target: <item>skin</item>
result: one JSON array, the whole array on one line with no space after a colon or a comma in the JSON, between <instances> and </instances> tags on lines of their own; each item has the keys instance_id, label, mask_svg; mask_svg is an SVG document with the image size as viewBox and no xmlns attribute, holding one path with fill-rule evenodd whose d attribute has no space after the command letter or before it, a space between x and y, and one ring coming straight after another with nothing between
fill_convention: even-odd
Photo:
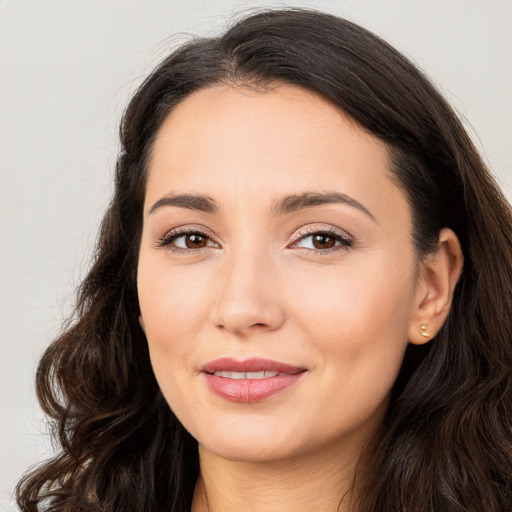
<instances>
[{"instance_id":1,"label":"skin","mask_svg":"<svg viewBox=\"0 0 512 512\"><path fill-rule=\"evenodd\" d=\"M146 334L154 371L165 398L185 427L199 442L201 470L192 509L196 511L271 511L336 510L344 494L350 489L358 457L381 423L408 343L426 343L419 326L425 323L431 338L445 321L462 264L459 242L450 230L442 230L436 252L420 261L411 242L411 215L405 194L392 182L386 146L321 97L298 87L282 85L263 92L220 85L193 93L173 109L161 126L150 158L138 272L138 288L142 326ZM233 403L211 392L200 369L207 363L222 356L241 360L258 356L306 369L295 385L256 403ZM358 202L331 202L275 214L275 203L287 196L306 192L336 192ZM216 202L216 212L200 211L191 204L168 204L165 199L177 194L202 195ZM201 238L172 234L176 228L203 233ZM350 510L349 500L344 501L338 510ZM328 232L322 240L311 235Z\"/></svg>"}]
</instances>

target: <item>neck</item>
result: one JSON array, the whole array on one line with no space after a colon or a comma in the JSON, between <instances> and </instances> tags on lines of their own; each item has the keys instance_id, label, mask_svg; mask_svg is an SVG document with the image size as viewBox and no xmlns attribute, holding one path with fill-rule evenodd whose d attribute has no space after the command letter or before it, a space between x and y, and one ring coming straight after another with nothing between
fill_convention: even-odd
<instances>
[{"instance_id":1,"label":"neck","mask_svg":"<svg viewBox=\"0 0 512 512\"><path fill-rule=\"evenodd\" d=\"M353 510L350 506L354 476L358 457L353 453L341 459L338 449L326 449L324 453L317 452L284 460L259 462L246 462L226 460L200 446L199 450L201 469L194 496L192 512L233 512L242 510L246 512L273 512L277 509L281 512L311 512L349 512Z\"/></svg>"}]
</instances>

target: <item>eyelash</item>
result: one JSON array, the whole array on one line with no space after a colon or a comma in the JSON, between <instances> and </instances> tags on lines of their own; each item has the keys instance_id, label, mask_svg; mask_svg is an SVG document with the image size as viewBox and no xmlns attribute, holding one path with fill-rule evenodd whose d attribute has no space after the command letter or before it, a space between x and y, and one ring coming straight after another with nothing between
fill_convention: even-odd
<instances>
[{"instance_id":1,"label":"eyelash","mask_svg":"<svg viewBox=\"0 0 512 512\"><path fill-rule=\"evenodd\" d=\"M347 250L353 247L353 241L348 235L344 233L331 228L326 229L309 229L302 233L297 240L293 242L292 246L296 246L300 242L314 235L323 235L328 237L334 239L335 243L340 243L333 248L323 249L315 249L301 248L309 251L313 251L318 254L323 255L342 250Z\"/></svg>"},{"instance_id":2,"label":"eyelash","mask_svg":"<svg viewBox=\"0 0 512 512\"><path fill-rule=\"evenodd\" d=\"M177 254L195 253L203 248L199 248L193 249L194 248L185 249L177 247L171 245L175 240L181 237L186 236L195 235L211 240L211 236L205 232L198 229L177 229L169 232L160 239L158 240L157 247L165 247L171 252Z\"/></svg>"},{"instance_id":3,"label":"eyelash","mask_svg":"<svg viewBox=\"0 0 512 512\"><path fill-rule=\"evenodd\" d=\"M353 247L353 241L345 234L333 229L311 229L300 235L301 236L290 245L292 247L305 239L314 235L323 235L328 237L334 239L335 243L340 243L333 248L323 249L298 248L324 255L340 250L347 250ZM171 252L177 254L196 253L204 248L194 248L185 249L170 245L177 239L184 236L195 235L211 240L210 235L203 231L195 229L178 229L169 232L157 241L157 248L165 247Z\"/></svg>"}]
</instances>

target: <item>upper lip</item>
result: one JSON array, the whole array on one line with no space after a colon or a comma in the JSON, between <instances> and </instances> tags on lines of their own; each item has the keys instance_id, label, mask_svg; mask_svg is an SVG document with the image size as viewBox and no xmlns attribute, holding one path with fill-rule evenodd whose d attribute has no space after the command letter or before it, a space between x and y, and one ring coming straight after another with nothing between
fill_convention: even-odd
<instances>
[{"instance_id":1,"label":"upper lip","mask_svg":"<svg viewBox=\"0 0 512 512\"><path fill-rule=\"evenodd\" d=\"M261 358L252 358L240 361L229 357L224 357L209 362L203 366L202 371L206 373L212 373L221 371L244 372L249 372L272 371L281 373L294 374L305 371L306 369L302 367L298 367L280 362Z\"/></svg>"}]
</instances>

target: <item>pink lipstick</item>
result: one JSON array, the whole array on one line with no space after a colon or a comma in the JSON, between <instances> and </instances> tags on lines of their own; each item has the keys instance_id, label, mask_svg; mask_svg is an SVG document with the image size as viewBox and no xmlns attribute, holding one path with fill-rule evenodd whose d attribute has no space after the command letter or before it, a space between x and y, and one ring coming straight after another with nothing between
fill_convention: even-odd
<instances>
[{"instance_id":1,"label":"pink lipstick","mask_svg":"<svg viewBox=\"0 0 512 512\"><path fill-rule=\"evenodd\" d=\"M254 358L242 361L238 361L231 358L221 358L206 364L202 369L209 387L213 392L225 399L235 402L249 403L263 400L286 389L298 381L305 374L306 369L266 359Z\"/></svg>"}]
</instances>

